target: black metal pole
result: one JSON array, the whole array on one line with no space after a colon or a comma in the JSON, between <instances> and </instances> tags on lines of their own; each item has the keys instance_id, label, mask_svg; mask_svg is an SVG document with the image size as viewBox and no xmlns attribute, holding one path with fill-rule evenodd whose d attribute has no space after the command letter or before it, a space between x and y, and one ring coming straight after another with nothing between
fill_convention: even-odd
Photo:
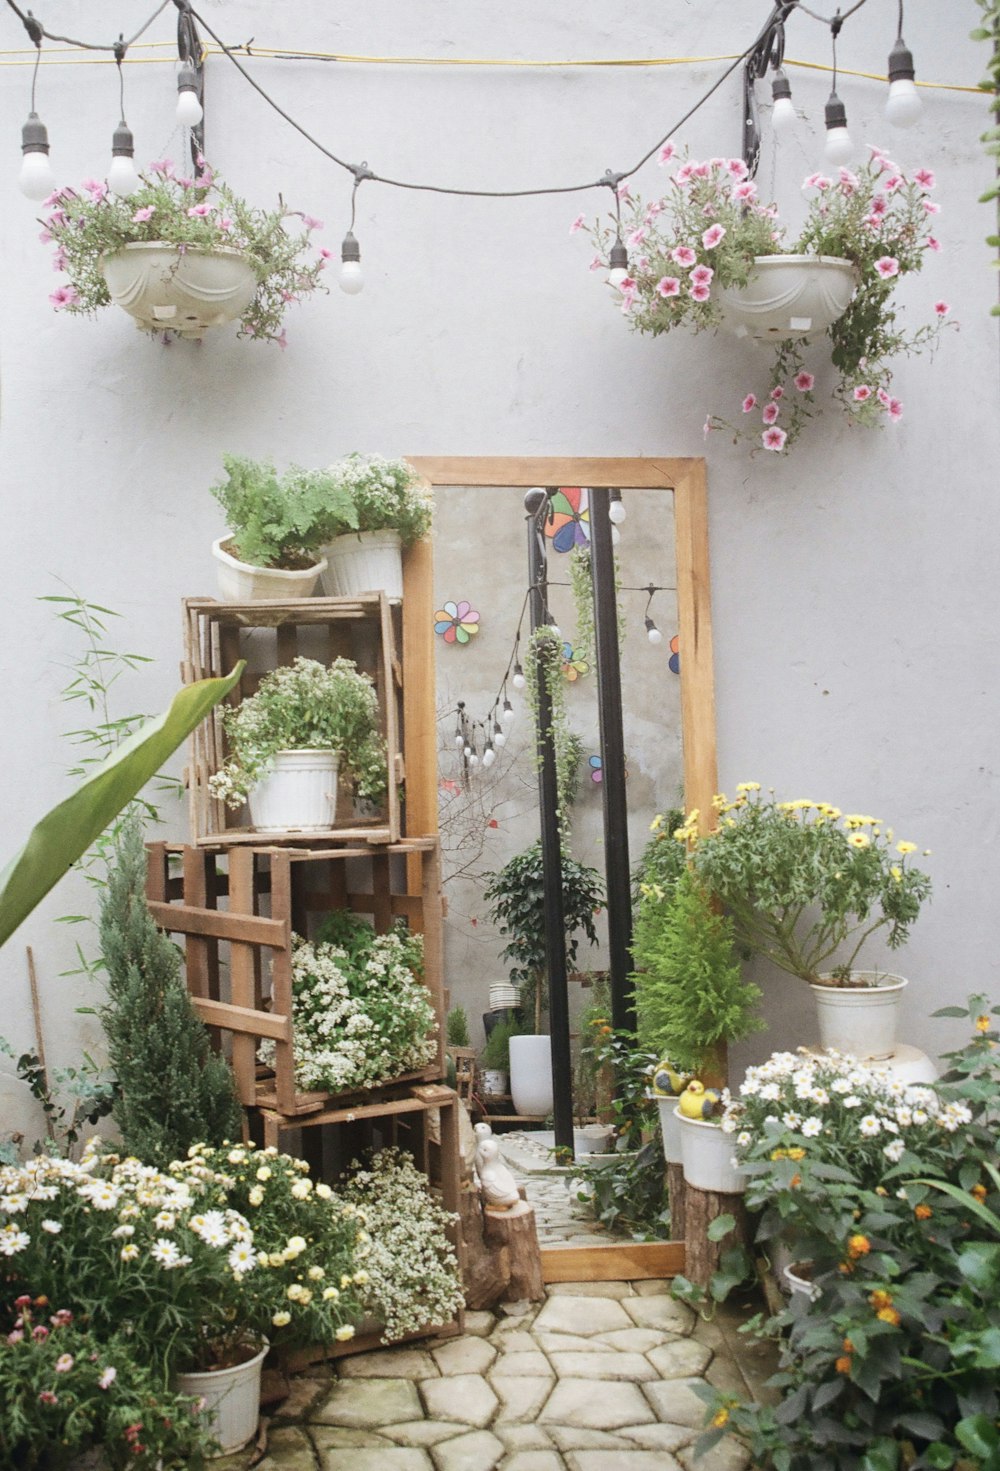
<instances>
[{"instance_id":1,"label":"black metal pole","mask_svg":"<svg viewBox=\"0 0 1000 1471\"><path fill-rule=\"evenodd\" d=\"M545 946L548 987L555 1146L573 1155L572 1069L571 1065L565 925L562 886L562 866L556 754L553 737L551 698L545 664L537 663L537 716L536 741L539 764L539 797L545 921ZM524 500L527 518L531 632L549 622L546 592L547 577L543 525L549 497L542 489L527 491Z\"/></svg>"},{"instance_id":2,"label":"black metal pole","mask_svg":"<svg viewBox=\"0 0 1000 1471\"><path fill-rule=\"evenodd\" d=\"M595 647L602 768L602 788L612 1024L617 1029L636 1030L634 999L628 979L631 969L632 922L625 763L617 607L609 489L590 489L591 572L593 593Z\"/></svg>"}]
</instances>

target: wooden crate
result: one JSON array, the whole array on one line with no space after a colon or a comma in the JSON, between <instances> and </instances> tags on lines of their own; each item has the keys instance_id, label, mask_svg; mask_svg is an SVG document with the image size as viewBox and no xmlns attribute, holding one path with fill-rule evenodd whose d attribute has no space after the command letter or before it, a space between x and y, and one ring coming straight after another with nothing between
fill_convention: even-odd
<instances>
[{"instance_id":1,"label":"wooden crate","mask_svg":"<svg viewBox=\"0 0 1000 1471\"><path fill-rule=\"evenodd\" d=\"M193 597L183 600L185 656L181 674L185 683L229 672L240 659L247 659L247 669L226 703L235 706L257 690L263 673L291 663L301 654L328 665L337 657L347 657L372 678L378 696L381 731L387 747L387 795L382 813L371 818L343 817L329 831L329 836L393 843L401 833L399 788L405 776L402 752L402 670L397 653L401 636L396 625L401 616L381 593L352 598L312 598L287 601L265 600L240 603ZM208 780L224 763L228 749L218 706L190 737L188 773L190 830L195 843L213 843L223 837L230 843L312 842L325 834L259 834L245 824L245 813L233 812L209 793ZM341 788L339 811L350 810L350 793Z\"/></svg>"},{"instance_id":2,"label":"wooden crate","mask_svg":"<svg viewBox=\"0 0 1000 1471\"><path fill-rule=\"evenodd\" d=\"M148 844L147 896L152 916L165 931L185 935L186 982L197 1012L231 1060L239 1099L245 1108L265 1107L292 1119L327 1109L332 1100L365 1102L381 1095L377 1089L338 1094L297 1089L294 1075L291 934L312 935L316 918L342 908L371 917L376 931L384 934L399 917L424 940L424 978L438 1022L436 1053L425 1067L392 1082L420 1083L440 1079L444 1073L442 961L442 910L439 849L435 837L376 846L342 842L309 849L281 846ZM264 1069L255 1058L262 1038L275 1041L274 1069Z\"/></svg>"}]
</instances>

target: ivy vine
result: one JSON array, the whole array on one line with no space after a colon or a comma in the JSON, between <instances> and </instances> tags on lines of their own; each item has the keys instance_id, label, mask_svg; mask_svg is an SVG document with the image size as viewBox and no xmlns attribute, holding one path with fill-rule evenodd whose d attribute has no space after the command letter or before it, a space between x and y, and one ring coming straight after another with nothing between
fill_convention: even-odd
<instances>
[{"instance_id":1,"label":"ivy vine","mask_svg":"<svg viewBox=\"0 0 1000 1471\"><path fill-rule=\"evenodd\" d=\"M566 701L566 682L562 675L563 655L563 638L549 625L542 625L530 635L524 670L527 683L526 691L536 733L541 737L551 737L555 752L557 781L557 813L561 836L566 843L570 834L569 811L576 797L582 748L581 739L570 729ZM540 673L544 669L550 700L551 721L547 729L542 729L539 708ZM540 758L536 749L536 764L540 765Z\"/></svg>"}]
</instances>

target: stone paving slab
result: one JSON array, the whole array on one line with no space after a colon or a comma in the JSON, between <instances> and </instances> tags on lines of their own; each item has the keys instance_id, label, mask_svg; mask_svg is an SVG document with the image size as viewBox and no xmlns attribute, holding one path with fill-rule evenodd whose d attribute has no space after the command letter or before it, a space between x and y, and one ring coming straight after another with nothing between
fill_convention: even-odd
<instances>
[{"instance_id":1,"label":"stone paving slab","mask_svg":"<svg viewBox=\"0 0 1000 1471\"><path fill-rule=\"evenodd\" d=\"M432 1419L459 1421L477 1428L482 1428L489 1424L499 1407L498 1398L486 1380L475 1374L456 1375L422 1382L421 1389L428 1416Z\"/></svg>"},{"instance_id":2,"label":"stone paving slab","mask_svg":"<svg viewBox=\"0 0 1000 1471\"><path fill-rule=\"evenodd\" d=\"M320 1423L360 1429L377 1430L383 1426L423 1417L423 1408L415 1385L407 1379L377 1378L345 1379L337 1384L310 1417Z\"/></svg>"},{"instance_id":3,"label":"stone paving slab","mask_svg":"<svg viewBox=\"0 0 1000 1471\"><path fill-rule=\"evenodd\" d=\"M623 1303L610 1299L587 1297L560 1296L549 1297L535 1320L535 1331L548 1331L565 1332L585 1336L634 1326L627 1309L654 1304L659 1300L637 1299Z\"/></svg>"},{"instance_id":4,"label":"stone paving slab","mask_svg":"<svg viewBox=\"0 0 1000 1471\"><path fill-rule=\"evenodd\" d=\"M506 1455L506 1446L488 1430L479 1430L445 1442L434 1450L433 1457L437 1471L492 1471Z\"/></svg>"},{"instance_id":5,"label":"stone paving slab","mask_svg":"<svg viewBox=\"0 0 1000 1471\"><path fill-rule=\"evenodd\" d=\"M560 1378L579 1378L595 1380L640 1382L657 1378L657 1372L643 1355L625 1352L606 1354L573 1352L551 1354L551 1363Z\"/></svg>"},{"instance_id":6,"label":"stone paving slab","mask_svg":"<svg viewBox=\"0 0 1000 1471\"><path fill-rule=\"evenodd\" d=\"M626 1382L604 1382L597 1394L592 1379L559 1379L541 1415L541 1422L600 1430L613 1430L620 1426L635 1425L654 1420L654 1413L636 1385Z\"/></svg>"},{"instance_id":7,"label":"stone paving slab","mask_svg":"<svg viewBox=\"0 0 1000 1471\"><path fill-rule=\"evenodd\" d=\"M434 1463L424 1450L396 1447L387 1447L376 1449L340 1449L328 1450L320 1453L320 1465L323 1471L434 1471Z\"/></svg>"},{"instance_id":8,"label":"stone paving slab","mask_svg":"<svg viewBox=\"0 0 1000 1471\"><path fill-rule=\"evenodd\" d=\"M671 1454L660 1451L655 1452L631 1449L627 1451L619 1450L610 1453L602 1450L584 1450L571 1452L565 1459L570 1471L683 1471L680 1464Z\"/></svg>"}]
</instances>

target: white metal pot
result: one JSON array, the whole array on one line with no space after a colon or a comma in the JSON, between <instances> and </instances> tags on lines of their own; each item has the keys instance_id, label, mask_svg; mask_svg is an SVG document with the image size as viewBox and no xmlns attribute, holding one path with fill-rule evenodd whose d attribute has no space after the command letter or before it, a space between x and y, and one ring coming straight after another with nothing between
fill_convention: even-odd
<instances>
[{"instance_id":1,"label":"white metal pot","mask_svg":"<svg viewBox=\"0 0 1000 1471\"><path fill-rule=\"evenodd\" d=\"M819 337L843 314L854 292L857 276L850 261L839 257L795 255L758 256L746 287L720 288L718 295L723 325L738 336L749 336L762 341Z\"/></svg>"},{"instance_id":2,"label":"white metal pot","mask_svg":"<svg viewBox=\"0 0 1000 1471\"><path fill-rule=\"evenodd\" d=\"M350 533L339 537L322 549L328 565L322 577L324 591L327 596L346 597L375 592L384 591L389 601L401 601L403 596L401 539L397 531L389 529L359 533Z\"/></svg>"},{"instance_id":3,"label":"white metal pot","mask_svg":"<svg viewBox=\"0 0 1000 1471\"><path fill-rule=\"evenodd\" d=\"M240 602L267 599L286 600L311 597L321 573L327 568L326 559L321 559L309 568L298 570L257 567L239 560L229 551L233 537L222 537L212 543L212 554L215 559L219 592L223 601Z\"/></svg>"},{"instance_id":4,"label":"white metal pot","mask_svg":"<svg viewBox=\"0 0 1000 1471\"><path fill-rule=\"evenodd\" d=\"M210 1432L219 1442L220 1448L216 1455L230 1454L242 1448L256 1435L258 1423L262 1366L269 1347L268 1341L264 1338L263 1345L255 1355L244 1362L227 1368L176 1375L176 1386L180 1393L202 1398Z\"/></svg>"},{"instance_id":5,"label":"white metal pot","mask_svg":"<svg viewBox=\"0 0 1000 1471\"><path fill-rule=\"evenodd\" d=\"M483 1083L483 1092L488 1097L501 1097L507 1095L508 1085L508 1075L505 1071L498 1069L483 1069L481 1074Z\"/></svg>"},{"instance_id":6,"label":"white metal pot","mask_svg":"<svg viewBox=\"0 0 1000 1471\"><path fill-rule=\"evenodd\" d=\"M256 273L243 252L230 247L205 248L191 245L183 249L165 242L131 242L117 252L100 257L99 266L113 301L134 317L140 329L150 331L170 330L185 338L200 338L206 330L239 318L254 299L258 285Z\"/></svg>"},{"instance_id":7,"label":"white metal pot","mask_svg":"<svg viewBox=\"0 0 1000 1471\"><path fill-rule=\"evenodd\" d=\"M665 1159L668 1164L677 1164L682 1162L681 1127L676 1113L677 1103L676 1097L656 1095L656 1099L659 1115L663 1148Z\"/></svg>"},{"instance_id":8,"label":"white metal pot","mask_svg":"<svg viewBox=\"0 0 1000 1471\"><path fill-rule=\"evenodd\" d=\"M318 750L286 750L275 753L271 770L251 791L248 798L252 825L259 831L321 831L330 829L335 821L339 756L334 752Z\"/></svg>"},{"instance_id":9,"label":"white metal pot","mask_svg":"<svg viewBox=\"0 0 1000 1471\"><path fill-rule=\"evenodd\" d=\"M746 1186L745 1174L733 1162L734 1136L723 1131L718 1123L689 1118L681 1114L679 1108L675 1108L675 1117L680 1127L683 1170L686 1183L699 1189L729 1194L744 1193Z\"/></svg>"},{"instance_id":10,"label":"white metal pot","mask_svg":"<svg viewBox=\"0 0 1000 1471\"><path fill-rule=\"evenodd\" d=\"M517 1114L547 1117L553 1110L553 1092L551 1058L551 1043L548 1035L527 1035L510 1037L510 1083L513 1102Z\"/></svg>"},{"instance_id":11,"label":"white metal pot","mask_svg":"<svg viewBox=\"0 0 1000 1471\"><path fill-rule=\"evenodd\" d=\"M816 1000L820 1042L823 1047L855 1056L862 1060L889 1059L895 1051L898 1013L907 981L899 976L875 971L850 971L848 979L863 984L843 985L812 984L811 989Z\"/></svg>"}]
</instances>

